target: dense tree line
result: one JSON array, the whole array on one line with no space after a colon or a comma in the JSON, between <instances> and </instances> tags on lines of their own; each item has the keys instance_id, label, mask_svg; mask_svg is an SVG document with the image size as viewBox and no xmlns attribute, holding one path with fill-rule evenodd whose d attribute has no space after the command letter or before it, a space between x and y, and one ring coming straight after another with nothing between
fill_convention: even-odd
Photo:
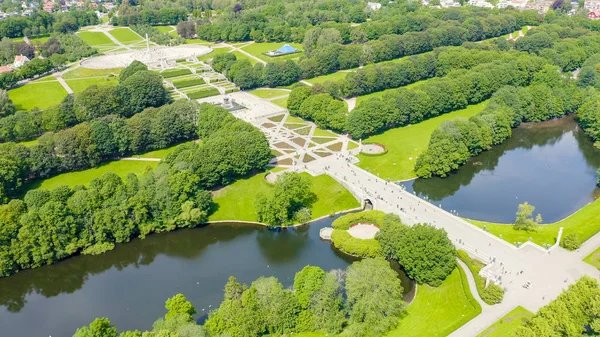
<instances>
[{"instance_id":1,"label":"dense tree line","mask_svg":"<svg viewBox=\"0 0 600 337\"><path fill-rule=\"evenodd\" d=\"M589 137L596 141L600 140L600 95L594 91L592 97L577 110L576 117L578 123Z\"/></svg>"},{"instance_id":2,"label":"dense tree line","mask_svg":"<svg viewBox=\"0 0 600 337\"><path fill-rule=\"evenodd\" d=\"M131 6L124 2L119 8L118 15L111 18L111 23L115 26L146 25L175 25L179 22L187 19L188 15L187 9L180 7L166 6L159 9L154 9L144 8L141 6Z\"/></svg>"},{"instance_id":3,"label":"dense tree line","mask_svg":"<svg viewBox=\"0 0 600 337\"><path fill-rule=\"evenodd\" d=\"M447 77L430 79L422 84L412 88L400 88L388 91L380 98L371 98L361 103L349 114L346 125L346 130L353 138L358 139L383 130L393 127L415 123L452 111L464 108L468 105L481 102L488 98L496 91L505 85L527 85L533 78L534 74L540 70L545 64L544 60L535 56L521 55L513 59L501 60L476 66L467 71L461 70L451 72Z\"/></svg>"},{"instance_id":4,"label":"dense tree line","mask_svg":"<svg viewBox=\"0 0 600 337\"><path fill-rule=\"evenodd\" d=\"M124 180L114 173L108 173L90 182L89 186L59 187L53 190L29 190L23 200L15 199L0 207L0 276L7 276L20 270L53 263L77 253L97 254L112 248L115 243L127 242L134 237L184 227L193 227L206 221L211 205L211 195L206 189L230 183L239 177L264 167L271 156L267 140L262 133L244 121L238 120L219 107L204 105L198 110L195 102L177 102L158 109L151 109L128 120L115 117L82 124L65 131L69 134L44 136L31 150L12 143L1 145L3 171L20 169L27 173L42 169L36 166L57 165L80 167L97 159L103 154L126 144L132 147L142 145L141 141L153 141L152 145L169 145L169 141L179 141L193 137L196 133L194 120L198 119L206 135L202 146L191 144L177 149L158 168L139 177L131 173ZM222 116L223 123L208 123L216 113ZM8 177L3 175L4 187ZM44 149L55 153L41 153ZM20 154L30 158L18 158Z\"/></svg>"},{"instance_id":5,"label":"dense tree line","mask_svg":"<svg viewBox=\"0 0 600 337\"><path fill-rule=\"evenodd\" d=\"M301 77L301 70L295 62L290 60L274 62L268 62L265 67L259 63L252 65L249 60L238 60L234 54L230 53L225 53L214 56L211 66L217 71L222 73L243 89L250 89L266 85L271 87L282 86L286 86L297 82Z\"/></svg>"},{"instance_id":6,"label":"dense tree line","mask_svg":"<svg viewBox=\"0 0 600 337\"><path fill-rule=\"evenodd\" d=\"M423 154L418 157L415 167L416 174L421 177L444 176L466 162L468 158L499 144L510 137L512 133L511 128L517 126L522 122L537 122L559 117L576 111L589 97L585 90L579 88L572 83L562 78L555 66L546 65L543 70L536 74L531 86L527 87L505 87L499 90L494 94L487 107L479 114L468 119L460 118L443 122L432 134L428 148Z\"/></svg>"},{"instance_id":7,"label":"dense tree line","mask_svg":"<svg viewBox=\"0 0 600 337\"><path fill-rule=\"evenodd\" d=\"M600 333L600 289L596 280L588 276L584 276L572 285L554 300L542 308L522 326L518 327L514 334L517 337L523 337L546 336L550 337L569 336L594 335Z\"/></svg>"},{"instance_id":8,"label":"dense tree line","mask_svg":"<svg viewBox=\"0 0 600 337\"><path fill-rule=\"evenodd\" d=\"M276 277L260 277L249 285L239 283L234 277L230 277L224 288L224 299L218 308L210 312L209 317L204 326L197 325L192 316L196 313L194 306L180 293L166 301L167 314L155 322L152 331L142 332L136 330L119 333L107 318L98 318L89 325L78 329L72 337L151 337L168 336L193 337L218 336L253 337L310 332L333 334L343 333L352 337L377 337L395 327L405 310L405 304L402 298L403 289L397 274L390 266L389 262L382 259L368 259L351 264L346 270L335 270L327 272L316 266L306 266L295 275L292 289L285 289Z\"/></svg>"},{"instance_id":9,"label":"dense tree line","mask_svg":"<svg viewBox=\"0 0 600 337\"><path fill-rule=\"evenodd\" d=\"M219 308L211 312L205 326L211 334L250 337L274 334L288 334L296 332L321 332L335 334L342 332L350 336L380 336L396 326L404 310L404 303L402 299L402 288L399 278L388 262L382 259L367 259L353 264L345 272L327 273L317 267L308 266L296 274L292 291L284 288L275 278L260 278L252 283L250 287L241 284L231 277L225 288L225 298ZM341 296L345 291L346 297Z\"/></svg>"},{"instance_id":10,"label":"dense tree line","mask_svg":"<svg viewBox=\"0 0 600 337\"><path fill-rule=\"evenodd\" d=\"M582 65L580 69L579 73L577 77L577 85L581 87L593 87L600 90L600 74L599 76L600 68L600 54L594 54L585 61Z\"/></svg>"},{"instance_id":11,"label":"dense tree line","mask_svg":"<svg viewBox=\"0 0 600 337\"><path fill-rule=\"evenodd\" d=\"M100 23L98 17L93 11L74 10L72 11L50 14L44 11L36 11L30 16L11 16L0 21L0 37L5 37L14 38L26 36L31 37L46 35L53 32L64 33L71 33L77 31L81 26L95 25Z\"/></svg>"},{"instance_id":12,"label":"dense tree line","mask_svg":"<svg viewBox=\"0 0 600 337\"><path fill-rule=\"evenodd\" d=\"M5 156L0 176L0 196L3 200L7 197L14 196L25 180L47 178L60 173L84 169L98 165L100 162L124 155L159 149L187 140L195 138L194 121L198 113L198 108L194 103L184 102L177 102L157 109L151 108L128 119L114 115L110 115L66 129L56 132L49 132L40 137L37 144L28 148L20 144L12 143L0 144L0 153Z\"/></svg>"},{"instance_id":13,"label":"dense tree line","mask_svg":"<svg viewBox=\"0 0 600 337\"><path fill-rule=\"evenodd\" d=\"M113 115L125 117L130 117L148 107L158 107L168 102L168 96L166 90L162 85L162 78L157 74L147 71L147 67L139 62L135 62L123 71L117 86L102 86L93 85L78 94L68 96L59 104L42 111L38 109L19 112L4 118L0 118L0 142L15 141L31 138L46 132L60 130L84 122L109 115ZM135 74L130 73L131 69L135 70Z\"/></svg>"}]
</instances>

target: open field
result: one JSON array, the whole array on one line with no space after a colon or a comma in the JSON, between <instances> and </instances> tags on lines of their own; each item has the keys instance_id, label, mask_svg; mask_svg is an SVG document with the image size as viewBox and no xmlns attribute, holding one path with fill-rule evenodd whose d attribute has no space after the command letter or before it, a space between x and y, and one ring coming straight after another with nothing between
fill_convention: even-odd
<instances>
[{"instance_id":1,"label":"open field","mask_svg":"<svg viewBox=\"0 0 600 337\"><path fill-rule=\"evenodd\" d=\"M220 220L230 220L257 221L255 206L255 201L257 193L267 193L274 187L264 179L266 173L260 173L251 177L239 180L234 183L219 190L213 194L213 199L217 206L215 211L208 219L213 221ZM317 202L310 207L312 212L312 218L316 218L339 211L355 208L360 206L353 196L332 178L326 175L322 175L313 177L306 173L301 173L310 178L312 182L312 190L317 196Z\"/></svg>"},{"instance_id":2,"label":"open field","mask_svg":"<svg viewBox=\"0 0 600 337\"><path fill-rule=\"evenodd\" d=\"M482 332L476 337L499 337L512 336L515 329L524 324L523 320L532 317L533 313L522 307L518 306L510 312L495 323Z\"/></svg>"},{"instance_id":3,"label":"open field","mask_svg":"<svg viewBox=\"0 0 600 337\"><path fill-rule=\"evenodd\" d=\"M117 45L105 34L101 32L96 32L82 31L78 33L79 37L85 41L89 45L93 47L101 45L104 46L112 46L117 47Z\"/></svg>"},{"instance_id":4,"label":"open field","mask_svg":"<svg viewBox=\"0 0 600 337\"><path fill-rule=\"evenodd\" d=\"M236 57L237 60L248 60L251 64L255 64L259 62L255 59L251 57L236 50L232 52Z\"/></svg>"},{"instance_id":5,"label":"open field","mask_svg":"<svg viewBox=\"0 0 600 337\"><path fill-rule=\"evenodd\" d=\"M124 178L130 173L134 173L138 175L144 173L147 167L155 168L159 162L143 161L132 161L118 160L103 164L97 167L81 171L71 172L58 175L48 179L38 181L34 181L29 184L28 189L40 188L47 189L53 189L60 186L65 185L72 187L76 185L87 185L94 178L99 177L108 172L113 172Z\"/></svg>"},{"instance_id":6,"label":"open field","mask_svg":"<svg viewBox=\"0 0 600 337\"><path fill-rule=\"evenodd\" d=\"M92 69L81 67L77 68L65 73L62 77L65 79L72 79L103 76L114 75L118 75L124 68L100 69Z\"/></svg>"},{"instance_id":7,"label":"open field","mask_svg":"<svg viewBox=\"0 0 600 337\"><path fill-rule=\"evenodd\" d=\"M482 111L485 106L487 101L478 104L469 106L464 109L452 112L414 124L388 130L378 135L372 136L362 141L369 143L378 143L385 146L388 152L382 155L376 156L359 155L360 163L359 161L358 166L384 178L388 178L394 180L405 180L415 178L414 166L418 156L427 149L432 132L444 121L460 117L468 118Z\"/></svg>"},{"instance_id":8,"label":"open field","mask_svg":"<svg viewBox=\"0 0 600 337\"><path fill-rule=\"evenodd\" d=\"M148 152L139 155L140 158L158 158L163 159L178 146L182 144L178 144L167 148ZM195 141L191 141L189 142L193 142Z\"/></svg>"},{"instance_id":9,"label":"open field","mask_svg":"<svg viewBox=\"0 0 600 337\"><path fill-rule=\"evenodd\" d=\"M108 32L110 34L116 39L120 42L124 44L130 44L142 41L143 39L137 34L130 29L128 28L115 28L117 29L113 29Z\"/></svg>"},{"instance_id":10,"label":"open field","mask_svg":"<svg viewBox=\"0 0 600 337\"><path fill-rule=\"evenodd\" d=\"M173 28L175 27L169 26L154 26L159 32L164 33L168 33L177 29Z\"/></svg>"},{"instance_id":11,"label":"open field","mask_svg":"<svg viewBox=\"0 0 600 337\"><path fill-rule=\"evenodd\" d=\"M273 42L267 43L253 43L241 49L251 54L256 57L261 59L267 62L284 61L285 60L296 59L304 55L302 51L297 53L275 57L271 57L264 54L266 52L278 49L286 44L288 44L293 47L299 50L302 50L302 45L297 43Z\"/></svg>"},{"instance_id":12,"label":"open field","mask_svg":"<svg viewBox=\"0 0 600 337\"><path fill-rule=\"evenodd\" d=\"M287 105L288 97L284 97L286 98L281 98L273 100L271 102L277 105L287 109Z\"/></svg>"},{"instance_id":13,"label":"open field","mask_svg":"<svg viewBox=\"0 0 600 337\"><path fill-rule=\"evenodd\" d=\"M364 101L374 97L383 97L384 94L390 91L398 89L399 88L391 88L381 91L379 91L364 95L358 96L357 95L357 99L356 103L357 105ZM403 88L409 89L421 84L428 80L426 79L427 80L418 81L407 85L402 87Z\"/></svg>"},{"instance_id":14,"label":"open field","mask_svg":"<svg viewBox=\"0 0 600 337\"><path fill-rule=\"evenodd\" d=\"M563 236L570 233L576 233L579 242L584 242L600 231L600 198L583 207L572 215L560 221L550 224L542 224L533 232L522 231L513 229L512 224L498 224L480 221L468 220L473 224L482 228L485 226L488 231L497 236L502 235L502 239L512 244L516 242L526 242L530 238L535 243L540 245L549 244L554 244L560 227L564 227Z\"/></svg>"},{"instance_id":15,"label":"open field","mask_svg":"<svg viewBox=\"0 0 600 337\"><path fill-rule=\"evenodd\" d=\"M58 81L46 81L39 83L29 83L15 89L9 90L8 95L18 110L30 110L35 107L42 109L45 109L56 104L60 103L63 98L67 96L67 92Z\"/></svg>"},{"instance_id":16,"label":"open field","mask_svg":"<svg viewBox=\"0 0 600 337\"><path fill-rule=\"evenodd\" d=\"M276 89L256 89L249 92L249 93L264 99L269 99L275 97L287 95L289 95L290 92L286 90Z\"/></svg>"},{"instance_id":17,"label":"open field","mask_svg":"<svg viewBox=\"0 0 600 337\"><path fill-rule=\"evenodd\" d=\"M335 82L342 81L344 80L349 72L350 71L340 71L321 76L315 77L311 79L307 79L306 81L312 84L322 84L329 81Z\"/></svg>"},{"instance_id":18,"label":"open field","mask_svg":"<svg viewBox=\"0 0 600 337\"><path fill-rule=\"evenodd\" d=\"M87 88L92 85L117 85L118 81L117 81L116 77L107 78L103 77L91 77L93 78L74 79L66 80L66 82L70 88L75 92L73 93L79 93L83 91Z\"/></svg>"}]
</instances>

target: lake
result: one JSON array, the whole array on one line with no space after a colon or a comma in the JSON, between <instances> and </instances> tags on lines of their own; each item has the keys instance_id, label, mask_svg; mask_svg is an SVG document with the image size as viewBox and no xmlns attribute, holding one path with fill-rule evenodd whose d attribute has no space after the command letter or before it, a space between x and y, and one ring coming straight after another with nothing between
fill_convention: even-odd
<instances>
[{"instance_id":1,"label":"lake","mask_svg":"<svg viewBox=\"0 0 600 337\"><path fill-rule=\"evenodd\" d=\"M120 331L136 329L149 330L154 321L165 314L164 301L177 293L183 293L194 305L199 313L195 319L203 322L209 310L218 307L223 298L223 288L229 276L234 276L241 282L249 283L261 276L276 276L287 287L292 286L295 273L307 265L317 265L325 270L344 269L356 259L341 253L319 238L319 229L330 225L335 218L327 218L293 230L272 231L262 226L238 224L221 224L152 235L143 240L134 240L130 243L119 245L113 250L97 256L77 256L53 265L25 271L0 280L0 324L3 337L72 336L76 329L89 323L96 317L108 317ZM398 268L407 301L414 295L414 285Z\"/></svg>"},{"instance_id":2,"label":"lake","mask_svg":"<svg viewBox=\"0 0 600 337\"><path fill-rule=\"evenodd\" d=\"M518 204L526 201L536 207L535 214L540 213L544 223L556 222L570 215L599 196L600 191L596 186L596 171L600 165L600 151L594 147L592 142L579 127L572 116L540 123L524 123L513 131L512 137L503 143L470 159L466 164L446 178L417 179L403 184L409 190L437 205L441 204L445 210L456 210L459 216L479 220L502 223L514 223Z\"/></svg>"}]
</instances>

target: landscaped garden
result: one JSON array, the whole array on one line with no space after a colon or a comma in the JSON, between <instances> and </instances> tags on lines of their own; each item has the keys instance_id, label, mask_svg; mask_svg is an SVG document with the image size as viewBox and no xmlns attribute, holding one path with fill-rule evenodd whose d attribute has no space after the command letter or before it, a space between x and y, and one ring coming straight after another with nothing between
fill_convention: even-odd
<instances>
[{"instance_id":1,"label":"landscaped garden","mask_svg":"<svg viewBox=\"0 0 600 337\"><path fill-rule=\"evenodd\" d=\"M302 45L297 43L287 43L265 42L256 42L241 48L241 49L264 61L271 62L277 61L281 61L293 59L297 59L304 55L302 51ZM286 44L290 44L289 45L294 48L301 51L293 54L272 57L265 54L266 53L275 50L281 47Z\"/></svg>"}]
</instances>

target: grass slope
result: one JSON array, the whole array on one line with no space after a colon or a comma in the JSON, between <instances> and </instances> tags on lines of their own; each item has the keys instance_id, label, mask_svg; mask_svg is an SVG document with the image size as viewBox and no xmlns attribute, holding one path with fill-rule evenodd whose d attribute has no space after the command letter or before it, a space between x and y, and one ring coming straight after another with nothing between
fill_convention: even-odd
<instances>
[{"instance_id":1,"label":"grass slope","mask_svg":"<svg viewBox=\"0 0 600 337\"><path fill-rule=\"evenodd\" d=\"M251 57L236 50L235 50L231 53L235 55L237 60L248 60L251 64L255 64L259 62L255 59Z\"/></svg>"},{"instance_id":2,"label":"grass slope","mask_svg":"<svg viewBox=\"0 0 600 337\"><path fill-rule=\"evenodd\" d=\"M79 67L65 73L62 77L65 79L75 79L93 77L99 77L111 75L119 75L123 68L101 69L92 69L81 67Z\"/></svg>"},{"instance_id":3,"label":"grass slope","mask_svg":"<svg viewBox=\"0 0 600 337\"><path fill-rule=\"evenodd\" d=\"M226 53L231 51L231 48L227 47L222 47L224 48L214 48L213 51L207 54L200 56L199 56L196 58L200 61L206 61L210 59L214 58L215 55Z\"/></svg>"},{"instance_id":4,"label":"grass slope","mask_svg":"<svg viewBox=\"0 0 600 337\"><path fill-rule=\"evenodd\" d=\"M480 112L485 106L487 101L478 104L469 106L467 108L448 113L419 123L388 130L381 134L369 137L364 142L378 143L384 145L388 151L386 154L379 156L368 156L361 154L359 157L360 161L358 166L380 176L382 178L389 178L393 180L405 180L415 178L414 166L418 156L427 149L432 132L444 121L460 117L468 118Z\"/></svg>"},{"instance_id":5,"label":"grass slope","mask_svg":"<svg viewBox=\"0 0 600 337\"><path fill-rule=\"evenodd\" d=\"M266 173L260 173L251 177L239 180L232 184L217 191L213 195L213 200L217 205L215 212L210 216L209 220L213 221L220 220L230 220L257 221L254 202L258 193L269 193L273 186L264 179ZM311 179L312 183L312 191L316 194L318 199L316 203L311 206L312 218L316 218L330 214L334 212L355 208L360 206L353 196L332 178L326 175L321 175L314 178L306 173L301 173Z\"/></svg>"},{"instance_id":6,"label":"grass slope","mask_svg":"<svg viewBox=\"0 0 600 337\"><path fill-rule=\"evenodd\" d=\"M39 181L35 181L31 183L28 189L38 188L51 189L64 185L72 186L79 185L86 185L93 179L101 176L107 172L113 172L124 178L130 173L134 173L138 175L142 174L147 167L155 168L159 162L141 161L132 161L118 160L101 165L95 168L80 171L61 174L51 178Z\"/></svg>"},{"instance_id":7,"label":"grass slope","mask_svg":"<svg viewBox=\"0 0 600 337\"><path fill-rule=\"evenodd\" d=\"M515 329L524 324L524 319L527 319L533 316L533 313L522 307L518 306L506 315L482 332L476 337L499 337L512 336Z\"/></svg>"},{"instance_id":8,"label":"grass slope","mask_svg":"<svg viewBox=\"0 0 600 337\"><path fill-rule=\"evenodd\" d=\"M115 76L108 79L104 77L92 77L94 78L75 79L65 80L68 85L76 94L81 92L87 88L92 85L99 85L97 86L106 85L117 85L118 82Z\"/></svg>"},{"instance_id":9,"label":"grass slope","mask_svg":"<svg viewBox=\"0 0 600 337\"><path fill-rule=\"evenodd\" d=\"M497 236L502 235L503 239L512 244L516 242L526 242L530 237L534 243L541 245L548 244L554 244L560 227L564 228L563 236L570 233L577 233L579 242L585 241L600 231L600 198L583 207L572 215L560 221L553 223L540 225L536 231L532 232L514 230L512 224L499 224L473 220L468 220L473 224L481 228L485 225L488 231Z\"/></svg>"},{"instance_id":10,"label":"grass slope","mask_svg":"<svg viewBox=\"0 0 600 337\"><path fill-rule=\"evenodd\" d=\"M33 107L37 107L41 109L45 109L56 104L60 103L63 98L67 96L67 92L58 81L47 81L39 83L30 83L15 89L10 90L8 93L10 98L18 110L31 110Z\"/></svg>"},{"instance_id":11,"label":"grass slope","mask_svg":"<svg viewBox=\"0 0 600 337\"><path fill-rule=\"evenodd\" d=\"M444 337L481 313L481 307L473 297L469 290L466 273L459 267L454 270L440 286L436 288L425 285L419 285L416 298L407 309L408 315L401 320L397 327L386 336L390 337L418 337L422 336L435 337Z\"/></svg>"}]
</instances>

